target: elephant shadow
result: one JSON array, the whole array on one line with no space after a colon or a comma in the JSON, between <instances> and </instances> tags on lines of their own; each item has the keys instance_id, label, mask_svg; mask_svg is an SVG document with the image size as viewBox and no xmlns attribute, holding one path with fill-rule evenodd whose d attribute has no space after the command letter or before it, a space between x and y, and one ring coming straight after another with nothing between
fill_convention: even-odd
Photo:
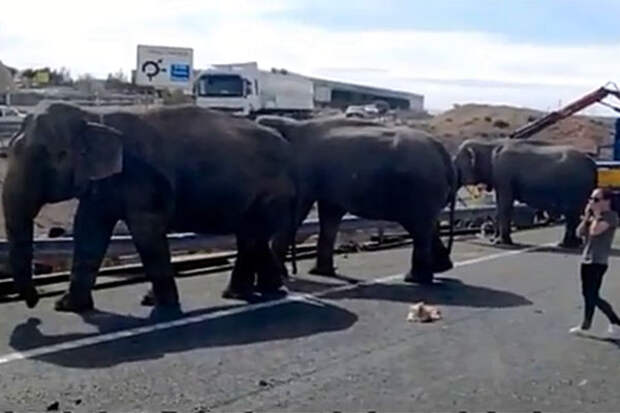
<instances>
[{"instance_id":1,"label":"elephant shadow","mask_svg":"<svg viewBox=\"0 0 620 413\"><path fill-rule=\"evenodd\" d=\"M556 245L545 245L526 243L522 243L516 242L512 245L496 244L481 241L478 239L471 239L466 242L472 245L492 248L504 250L517 250L530 249L529 253L540 253L540 252L557 254L562 255L581 255L583 251L583 245L575 248L569 248ZM620 248L611 248L610 255L614 257L620 257Z\"/></svg>"},{"instance_id":2,"label":"elephant shadow","mask_svg":"<svg viewBox=\"0 0 620 413\"><path fill-rule=\"evenodd\" d=\"M279 305L263 307L252 311L234 313L181 326L162 329L138 335L82 346L74 349L57 351L49 354L37 355L35 350L48 346L59 346L83 339L96 341L101 334L138 327L151 325L158 320L96 311L82 317L85 322L96 326L100 333L74 333L55 335L44 334L40 329L41 321L36 318L31 318L14 328L10 338L10 346L17 351L24 353L30 358L63 367L89 369L109 367L130 362L158 359L170 353L184 352L198 349L222 347L299 338L322 333L346 330L355 324L358 318L355 314L336 306L321 302L291 301ZM244 306L236 305L192 311L175 318L197 317Z\"/></svg>"},{"instance_id":3,"label":"elephant shadow","mask_svg":"<svg viewBox=\"0 0 620 413\"><path fill-rule=\"evenodd\" d=\"M477 240L468 240L467 244L478 246L504 250L529 250L528 253L540 253L540 252L557 254L562 255L581 255L583 251L583 246L572 248L564 247L557 245L546 245L514 242L512 245L496 244L488 242L484 242ZM609 255L616 257L620 257L620 248L612 248Z\"/></svg>"},{"instance_id":4,"label":"elephant shadow","mask_svg":"<svg viewBox=\"0 0 620 413\"><path fill-rule=\"evenodd\" d=\"M331 292L320 294L320 297L331 300L352 299L382 300L395 302L412 303L423 301L431 304L480 308L504 308L531 305L531 301L520 295L511 292L498 290L486 287L465 284L461 280L444 277L437 277L435 283L429 286L398 283L383 283L361 284L355 288L341 289ZM324 283L306 279L299 279L294 282L289 283L289 288L293 291L312 294L338 285Z\"/></svg>"},{"instance_id":5,"label":"elephant shadow","mask_svg":"<svg viewBox=\"0 0 620 413\"><path fill-rule=\"evenodd\" d=\"M554 249L552 248L563 249L565 248L525 243L514 241L513 244L496 244L492 242L480 240L478 237L473 237L467 240L467 244L477 246L496 249L512 251L510 250L519 250L536 248L536 252L541 250L545 248ZM567 251L571 251L570 249L566 249Z\"/></svg>"}]
</instances>

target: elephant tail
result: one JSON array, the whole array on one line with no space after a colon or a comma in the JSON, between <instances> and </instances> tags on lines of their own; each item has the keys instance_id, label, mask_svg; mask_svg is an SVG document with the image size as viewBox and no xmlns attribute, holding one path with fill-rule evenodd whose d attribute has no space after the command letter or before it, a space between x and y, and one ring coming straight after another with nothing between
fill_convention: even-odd
<instances>
[{"instance_id":1,"label":"elephant tail","mask_svg":"<svg viewBox=\"0 0 620 413\"><path fill-rule=\"evenodd\" d=\"M449 255L452 251L454 239L454 232L455 212L455 208L457 195L457 191L456 189L452 191L449 202L450 202L449 219L449 224L450 228L449 230L448 251Z\"/></svg>"},{"instance_id":2,"label":"elephant tail","mask_svg":"<svg viewBox=\"0 0 620 413\"><path fill-rule=\"evenodd\" d=\"M295 185L295 196L292 197L290 206L291 210L289 216L290 217L289 236L292 270L293 275L297 275L298 271L297 264L296 237L298 225L300 219L298 215L301 209L301 193L300 182L297 170L294 169L292 175L293 181Z\"/></svg>"},{"instance_id":3,"label":"elephant tail","mask_svg":"<svg viewBox=\"0 0 620 413\"><path fill-rule=\"evenodd\" d=\"M449 205L449 226L448 253L451 254L454 240L455 209L456 207L457 196L460 186L460 173L453 162L445 148L441 146L441 153L443 157L447 174L447 180L450 190L448 199Z\"/></svg>"},{"instance_id":4,"label":"elephant tail","mask_svg":"<svg viewBox=\"0 0 620 413\"><path fill-rule=\"evenodd\" d=\"M291 257L292 271L293 275L297 275L298 271L297 267L296 244L297 222L297 209L298 199L299 195L296 195L291 202L292 206L292 210L290 216L291 221L290 225L290 238Z\"/></svg>"}]
</instances>

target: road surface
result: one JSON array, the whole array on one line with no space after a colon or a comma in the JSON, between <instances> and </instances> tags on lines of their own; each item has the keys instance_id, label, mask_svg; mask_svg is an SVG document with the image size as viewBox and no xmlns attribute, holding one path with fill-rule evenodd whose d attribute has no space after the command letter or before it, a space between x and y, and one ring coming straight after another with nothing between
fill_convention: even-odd
<instances>
[{"instance_id":1,"label":"road surface","mask_svg":"<svg viewBox=\"0 0 620 413\"><path fill-rule=\"evenodd\" d=\"M175 321L149 318L149 310L138 304L147 284L100 290L95 293L97 312L82 316L53 312L53 298L44 299L35 310L27 310L23 303L0 303L0 406L3 410L116 411L439 411L611 411L620 406L620 341L605 339L606 319L597 312L593 329L598 338L570 337L568 329L579 322L582 310L577 273L578 256L541 245L557 241L562 231L557 227L518 233L514 238L523 245L516 249L498 249L474 238L456 243L453 257L459 266L442 276L437 286L423 287L404 284L401 275L408 267L410 248L406 248L336 257L340 273L362 281L361 285L306 275L312 261L300 262L300 277L289 285L293 293L285 300L250 305L218 298L228 279L226 272L178 280L185 314ZM407 323L408 306L420 300L439 306L445 319L431 324ZM620 260L614 257L602 293L620 309Z\"/></svg>"}]
</instances>

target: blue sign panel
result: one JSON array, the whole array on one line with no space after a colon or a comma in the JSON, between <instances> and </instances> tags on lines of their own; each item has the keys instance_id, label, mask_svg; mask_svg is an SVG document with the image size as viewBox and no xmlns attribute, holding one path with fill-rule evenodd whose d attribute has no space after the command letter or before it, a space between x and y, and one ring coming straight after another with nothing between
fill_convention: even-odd
<instances>
[{"instance_id":1,"label":"blue sign panel","mask_svg":"<svg viewBox=\"0 0 620 413\"><path fill-rule=\"evenodd\" d=\"M190 66L187 64L171 64L170 69L170 79L173 81L181 81L186 82L190 80Z\"/></svg>"}]
</instances>

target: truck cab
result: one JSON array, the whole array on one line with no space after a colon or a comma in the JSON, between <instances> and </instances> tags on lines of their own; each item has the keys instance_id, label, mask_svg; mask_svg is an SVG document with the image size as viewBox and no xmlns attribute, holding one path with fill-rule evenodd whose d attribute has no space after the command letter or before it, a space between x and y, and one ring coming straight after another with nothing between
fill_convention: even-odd
<instances>
[{"instance_id":1,"label":"truck cab","mask_svg":"<svg viewBox=\"0 0 620 413\"><path fill-rule=\"evenodd\" d=\"M260 107L260 100L258 90L258 82L259 72L256 63L246 64L215 65L200 73L194 83L194 94L197 106L230 112L237 115L248 116Z\"/></svg>"},{"instance_id":2,"label":"truck cab","mask_svg":"<svg viewBox=\"0 0 620 413\"><path fill-rule=\"evenodd\" d=\"M280 69L273 69L269 71L259 70L257 62L250 63L214 65L204 71L199 73L194 83L194 95L197 106L230 112L239 116L251 117L261 114L275 114L303 118L309 117L314 109L314 84L309 78Z\"/></svg>"}]
</instances>

